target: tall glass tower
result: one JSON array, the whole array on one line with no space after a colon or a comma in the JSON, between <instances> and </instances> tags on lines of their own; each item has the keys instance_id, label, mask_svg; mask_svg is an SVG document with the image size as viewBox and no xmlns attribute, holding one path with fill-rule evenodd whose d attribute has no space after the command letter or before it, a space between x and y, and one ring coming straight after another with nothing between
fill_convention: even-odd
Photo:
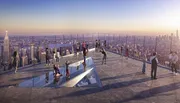
<instances>
[{"instance_id":1,"label":"tall glass tower","mask_svg":"<svg viewBox=\"0 0 180 103\"><path fill-rule=\"evenodd\" d=\"M10 47L9 42L8 31L6 31L6 35L5 35L3 47L4 47L3 50L3 60L4 62L9 63L10 54L9 51Z\"/></svg>"}]
</instances>

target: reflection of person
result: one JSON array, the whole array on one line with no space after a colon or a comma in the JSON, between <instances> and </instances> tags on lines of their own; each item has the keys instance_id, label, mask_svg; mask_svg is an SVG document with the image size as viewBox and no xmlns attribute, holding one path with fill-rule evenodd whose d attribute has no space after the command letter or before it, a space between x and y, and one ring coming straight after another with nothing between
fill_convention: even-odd
<instances>
[{"instance_id":1,"label":"reflection of person","mask_svg":"<svg viewBox=\"0 0 180 103\"><path fill-rule=\"evenodd\" d=\"M86 71L86 63L83 62L82 65L83 63L84 71Z\"/></svg>"},{"instance_id":2,"label":"reflection of person","mask_svg":"<svg viewBox=\"0 0 180 103\"><path fill-rule=\"evenodd\" d=\"M156 56L156 53L153 53L153 55L150 59L151 63L151 79L158 79L156 78L157 68L158 60Z\"/></svg>"},{"instance_id":3,"label":"reflection of person","mask_svg":"<svg viewBox=\"0 0 180 103\"><path fill-rule=\"evenodd\" d=\"M104 40L104 46L106 49L106 40Z\"/></svg>"},{"instance_id":4,"label":"reflection of person","mask_svg":"<svg viewBox=\"0 0 180 103\"><path fill-rule=\"evenodd\" d=\"M49 72L47 72L46 75L46 83L48 83L49 79Z\"/></svg>"}]
</instances>

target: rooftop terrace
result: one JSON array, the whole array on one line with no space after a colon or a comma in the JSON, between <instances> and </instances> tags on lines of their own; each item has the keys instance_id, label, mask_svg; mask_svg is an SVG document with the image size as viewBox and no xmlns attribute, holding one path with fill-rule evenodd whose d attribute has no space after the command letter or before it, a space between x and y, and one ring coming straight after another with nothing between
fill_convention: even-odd
<instances>
[{"instance_id":1,"label":"rooftop terrace","mask_svg":"<svg viewBox=\"0 0 180 103\"><path fill-rule=\"evenodd\" d=\"M92 58L96 72L103 86L85 86L79 87L75 86L71 87L61 87L55 88L50 86L36 87L31 86L29 87L21 87L18 85L35 77L41 76L53 70L53 68L45 66L44 63L33 66L25 68L21 68L15 75L14 72L2 73L0 76L0 103L102 103L161 103L180 103L180 75L174 76L169 70L159 67L157 73L157 80L151 80L150 75L150 71L151 69L149 64L147 63L146 74L141 74L142 63L143 62L131 59L127 59L119 55L107 51L107 64L102 65L101 62L102 57L101 53L97 52L89 52L88 56ZM77 57L73 56L69 56L62 58L60 64L62 67L66 60L69 60L75 63L83 59L81 55Z\"/></svg>"}]
</instances>

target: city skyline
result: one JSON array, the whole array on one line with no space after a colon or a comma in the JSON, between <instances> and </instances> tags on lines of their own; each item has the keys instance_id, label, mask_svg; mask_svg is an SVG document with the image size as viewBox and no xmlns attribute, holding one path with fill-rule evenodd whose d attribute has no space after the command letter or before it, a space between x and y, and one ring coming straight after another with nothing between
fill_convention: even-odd
<instances>
[{"instance_id":1,"label":"city skyline","mask_svg":"<svg viewBox=\"0 0 180 103\"><path fill-rule=\"evenodd\" d=\"M107 33L132 34L145 35L155 34L153 35L169 34L174 31L180 28L180 13L177 11L180 10L180 1L176 0L141 0L101 0L97 1L93 0L90 1L86 0L75 0L77 1L63 0L60 1L56 0L52 1L46 0L25 0L27 1L19 0L2 0L0 4L0 18L1 16L0 23L1 21L0 28L0 36L4 36L7 29L10 36L15 35L57 35L63 33L73 33L71 34L78 33Z\"/></svg>"}]
</instances>

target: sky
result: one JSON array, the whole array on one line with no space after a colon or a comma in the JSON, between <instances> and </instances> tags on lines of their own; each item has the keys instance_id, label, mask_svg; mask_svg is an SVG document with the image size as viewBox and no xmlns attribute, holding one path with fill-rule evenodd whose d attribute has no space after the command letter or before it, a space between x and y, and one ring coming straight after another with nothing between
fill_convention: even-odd
<instances>
[{"instance_id":1,"label":"sky","mask_svg":"<svg viewBox=\"0 0 180 103\"><path fill-rule=\"evenodd\" d=\"M65 33L104 33L137 34L141 34L148 35L152 34L156 35L161 34L169 34L176 31L178 29L180 29L180 0L0 0L0 35L5 35L6 29L10 35L42 35L47 34L51 35Z\"/></svg>"}]
</instances>

